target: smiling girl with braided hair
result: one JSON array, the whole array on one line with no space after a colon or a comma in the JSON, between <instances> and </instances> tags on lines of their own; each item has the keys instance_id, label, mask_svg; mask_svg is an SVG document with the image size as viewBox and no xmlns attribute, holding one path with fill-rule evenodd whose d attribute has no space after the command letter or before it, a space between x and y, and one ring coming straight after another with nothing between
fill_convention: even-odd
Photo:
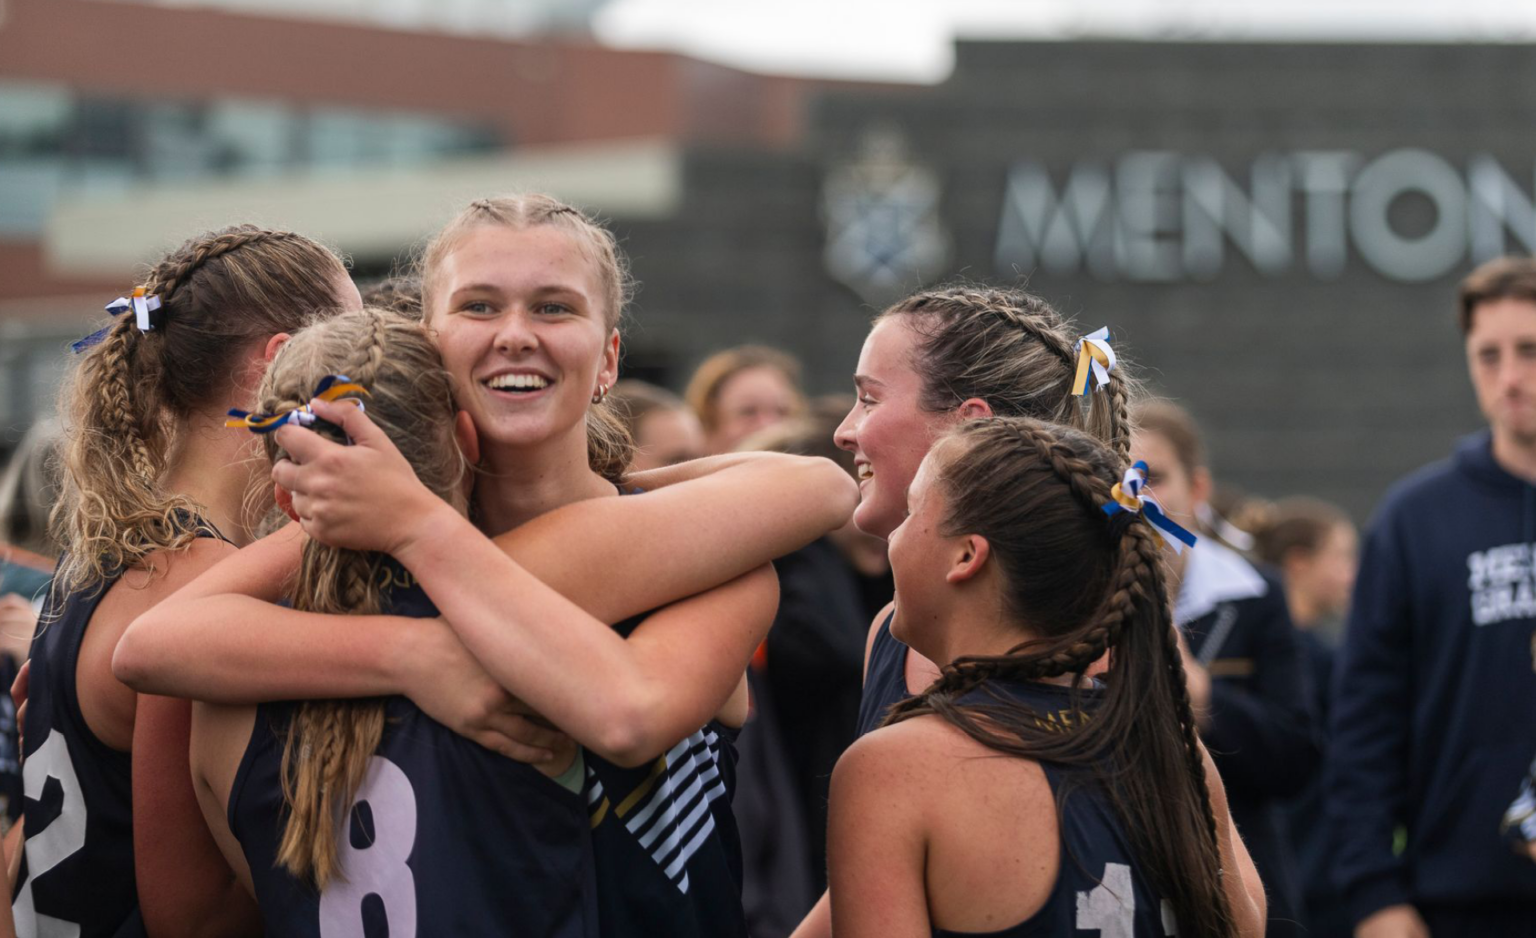
<instances>
[{"instance_id":1,"label":"smiling girl with braided hair","mask_svg":"<svg viewBox=\"0 0 1536 938\"><path fill-rule=\"evenodd\" d=\"M908 516L889 537L897 595L893 634L944 669L932 687L895 707L884 726L849 748L833 774L829 844L834 927L839 936L1038 935L1232 936L1262 934L1263 890L1230 821L1220 780L1195 733L1160 563L1161 537L1137 512L1108 513L1119 462L1105 447L1081 432L1024 419L990 418L962 424L928 453L911 487ZM1108 651L1110 666L1100 681L1084 673Z\"/></svg>"}]
</instances>

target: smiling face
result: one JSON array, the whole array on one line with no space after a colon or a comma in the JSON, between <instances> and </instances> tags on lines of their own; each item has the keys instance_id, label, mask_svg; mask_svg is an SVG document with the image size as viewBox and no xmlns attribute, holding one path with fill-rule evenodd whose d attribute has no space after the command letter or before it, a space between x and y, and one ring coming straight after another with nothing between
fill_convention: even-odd
<instances>
[{"instance_id":1,"label":"smiling face","mask_svg":"<svg viewBox=\"0 0 1536 938\"><path fill-rule=\"evenodd\" d=\"M444 363L454 380L460 406L470 413L487 456L494 462L497 448L521 449L560 439L585 448L584 420L594 392L613 383L617 370L619 337L610 325L599 280L593 266L570 234L545 224L521 229L488 224L470 230L445 252L432 280L434 296L426 298L429 328L435 332Z\"/></svg>"},{"instance_id":2,"label":"smiling face","mask_svg":"<svg viewBox=\"0 0 1536 938\"><path fill-rule=\"evenodd\" d=\"M859 398L834 435L838 446L855 454L861 498L853 520L863 532L885 539L902 522L907 510L907 492L927 451L950 421L945 415L931 413L918 406L922 383L913 361L919 337L907 323L908 317L883 319L875 324L862 349L854 379Z\"/></svg>"},{"instance_id":3,"label":"smiling face","mask_svg":"<svg viewBox=\"0 0 1536 938\"><path fill-rule=\"evenodd\" d=\"M931 452L921 462L906 494L907 510L905 516L889 534L888 554L895 587L895 614L891 626L892 635L925 655L936 652L935 629L943 614L950 591L946 579L952 557L951 542L941 531L945 509L942 487L937 482L942 456Z\"/></svg>"}]
</instances>

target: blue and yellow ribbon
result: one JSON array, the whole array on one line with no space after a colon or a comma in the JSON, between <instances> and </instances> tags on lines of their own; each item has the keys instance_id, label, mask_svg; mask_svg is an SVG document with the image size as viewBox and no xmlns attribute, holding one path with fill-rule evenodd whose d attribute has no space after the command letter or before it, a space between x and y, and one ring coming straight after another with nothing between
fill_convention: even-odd
<instances>
[{"instance_id":1,"label":"blue and yellow ribbon","mask_svg":"<svg viewBox=\"0 0 1536 938\"><path fill-rule=\"evenodd\" d=\"M1161 546L1165 544L1172 547L1175 553L1181 553L1186 548L1195 546L1197 539L1194 535L1167 517L1161 506L1149 492L1145 492L1149 467L1145 461L1137 461L1125 473L1121 482L1112 487L1111 494L1113 501L1103 506L1104 513L1111 517L1120 512L1140 514L1152 525L1154 535Z\"/></svg>"},{"instance_id":2,"label":"blue and yellow ribbon","mask_svg":"<svg viewBox=\"0 0 1536 938\"><path fill-rule=\"evenodd\" d=\"M158 295L148 295L145 287L141 286L135 288L131 297L120 297L107 305L104 309L113 316L123 315L131 311L135 314L136 324L140 332L147 333L155 328L150 314L160 308L162 304ZM112 327L109 325L71 344L72 351L77 354L101 342Z\"/></svg>"},{"instance_id":3,"label":"blue and yellow ribbon","mask_svg":"<svg viewBox=\"0 0 1536 938\"><path fill-rule=\"evenodd\" d=\"M256 433L270 433L285 425L312 426L322 421L313 411L309 402L298 407L273 414L256 414L236 409L228 411L229 418L224 425L230 428L244 428ZM351 395L368 395L368 390L343 375L328 375L319 382L311 399L330 402ZM363 406L362 401L355 400L359 408Z\"/></svg>"},{"instance_id":4,"label":"blue and yellow ribbon","mask_svg":"<svg viewBox=\"0 0 1536 938\"><path fill-rule=\"evenodd\" d=\"M1116 365L1116 356L1109 343L1111 339L1108 327L1103 327L1080 340L1077 344L1078 362L1072 390L1073 395L1081 396L1088 393L1091 376L1095 389L1105 387L1109 381L1109 373Z\"/></svg>"}]
</instances>

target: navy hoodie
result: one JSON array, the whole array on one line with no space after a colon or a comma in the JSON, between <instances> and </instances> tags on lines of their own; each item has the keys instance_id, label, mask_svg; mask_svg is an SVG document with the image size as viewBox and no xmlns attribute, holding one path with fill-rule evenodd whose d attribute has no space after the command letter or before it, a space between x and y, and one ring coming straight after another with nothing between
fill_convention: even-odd
<instances>
[{"instance_id":1,"label":"navy hoodie","mask_svg":"<svg viewBox=\"0 0 1536 938\"><path fill-rule=\"evenodd\" d=\"M1500 818L1526 771L1536 730L1536 673L1533 669L1533 635L1536 631L1536 489L1499 468L1491 456L1491 435L1486 431L1462 440L1453 459L1423 468L1389 490L1366 536L1346 639L1335 669L1328 766L1328 815L1336 833L1334 876L1353 922L1392 904L1440 905L1509 902L1536 904L1536 864L1513 853L1500 834ZM1399 827L1407 832L1401 854L1393 850Z\"/></svg>"}]
</instances>

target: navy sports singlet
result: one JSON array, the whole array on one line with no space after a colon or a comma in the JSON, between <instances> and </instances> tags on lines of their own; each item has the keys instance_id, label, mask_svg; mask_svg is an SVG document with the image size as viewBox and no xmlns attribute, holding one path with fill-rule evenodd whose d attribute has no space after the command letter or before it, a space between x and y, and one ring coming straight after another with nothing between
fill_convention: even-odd
<instances>
[{"instance_id":1,"label":"navy sports singlet","mask_svg":"<svg viewBox=\"0 0 1536 938\"><path fill-rule=\"evenodd\" d=\"M734 938L747 935L741 899L742 863L739 835L730 803L735 787L735 730L713 720L649 764L626 769L587 751L586 795L597 867L601 930L604 938ZM643 619L643 614L614 627L626 638Z\"/></svg>"},{"instance_id":2,"label":"navy sports singlet","mask_svg":"<svg viewBox=\"0 0 1536 938\"><path fill-rule=\"evenodd\" d=\"M49 591L30 650L31 670L24 732L23 769L25 833L23 867L12 899L17 935L68 935L82 937L138 938L144 934L136 887L132 831L131 754L108 747L90 729L81 711L76 680L79 654L90 620L109 589L120 577L120 571L89 590L61 596ZM199 524L199 536L217 536L212 530Z\"/></svg>"},{"instance_id":3,"label":"navy sports singlet","mask_svg":"<svg viewBox=\"0 0 1536 938\"><path fill-rule=\"evenodd\" d=\"M1127 938L1162 938L1178 934L1173 919L1140 871L1116 812L1096 781L1084 770L1039 762L1059 802L1060 859L1057 879L1045 905L1029 919L1004 930L984 933L956 932L933 928L934 938L1100 938L1112 935ZM1035 682L994 680L963 697L964 703L981 707L998 702L988 689L1037 713L1043 725L1065 725L1074 720L1069 687ZM1094 693L1089 688L1078 693L1083 709L1092 710ZM1071 783L1061 801L1064 782Z\"/></svg>"},{"instance_id":4,"label":"navy sports singlet","mask_svg":"<svg viewBox=\"0 0 1536 938\"><path fill-rule=\"evenodd\" d=\"M498 755L436 723L403 696L387 698L385 730L350 813L346 838L338 840L342 874L322 894L275 863L285 818L280 772L285 733L299 705L292 703L262 705L231 791L227 817L247 859L268 935L320 938L347 936L526 936L530 938L591 938L597 934L596 888L585 804L575 784L569 790L533 768ZM419 618L438 614L430 600L404 568L390 566L394 579L390 612Z\"/></svg>"},{"instance_id":5,"label":"navy sports singlet","mask_svg":"<svg viewBox=\"0 0 1536 938\"><path fill-rule=\"evenodd\" d=\"M891 635L890 626L894 616L894 612L888 614L877 630L875 639L871 645L859 710L857 732L861 736L881 726L891 706L912 696L907 689L905 669L909 648Z\"/></svg>"}]
</instances>

